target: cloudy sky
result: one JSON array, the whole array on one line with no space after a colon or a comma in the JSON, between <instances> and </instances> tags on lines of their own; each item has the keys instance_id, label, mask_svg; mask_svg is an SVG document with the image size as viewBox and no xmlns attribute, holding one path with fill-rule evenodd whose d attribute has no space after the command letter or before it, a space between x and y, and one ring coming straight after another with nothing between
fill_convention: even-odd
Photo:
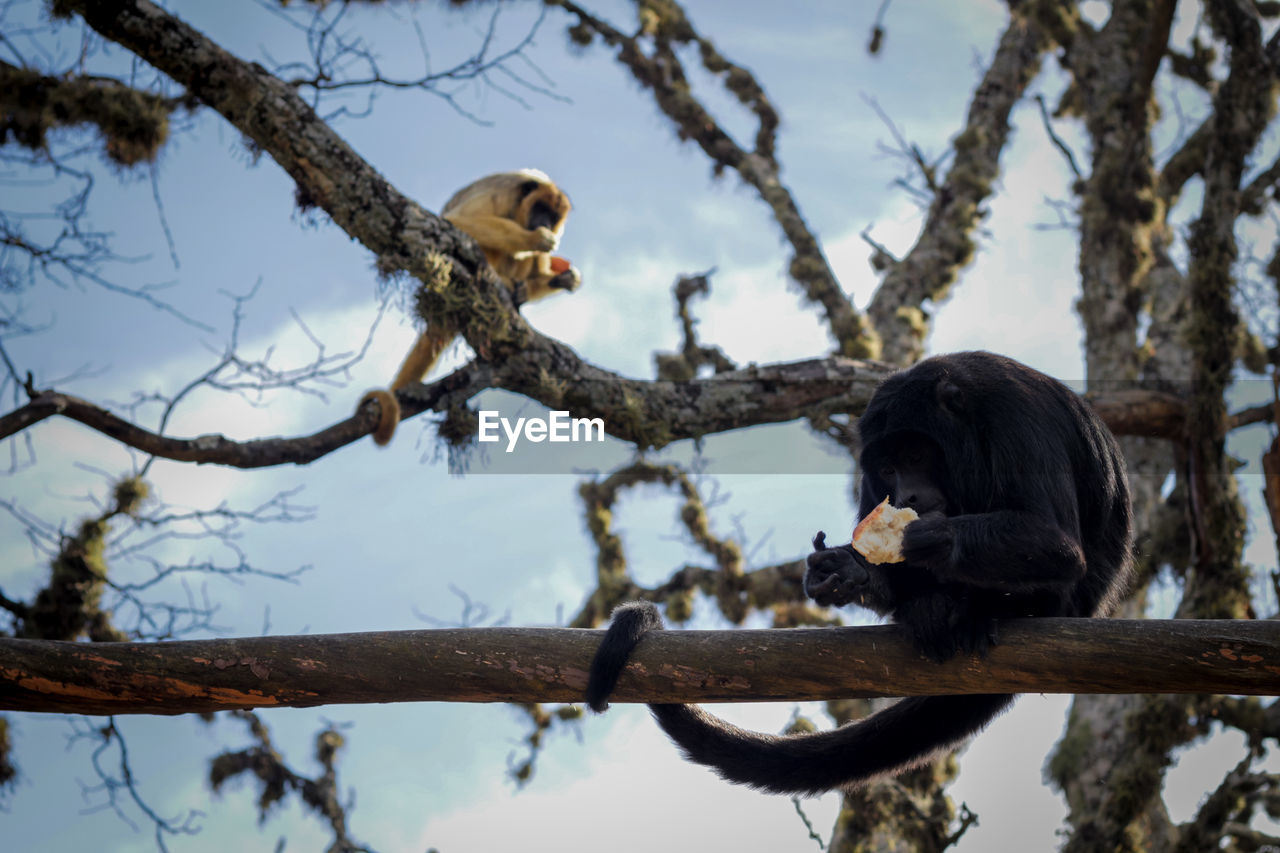
<instances>
[{"instance_id":1,"label":"cloudy sky","mask_svg":"<svg viewBox=\"0 0 1280 853\"><path fill-rule=\"evenodd\" d=\"M526 307L527 318L595 364L633 377L652 377L653 353L678 343L670 286L678 275L716 268L711 297L696 306L702 335L742 364L822 356L831 338L784 276L788 254L765 206L732 176L715 180L701 152L677 141L663 115L604 49L568 50L563 18L550 13L516 71L524 82L457 86L455 105L424 91L380 91L368 116L337 115L335 129L402 191L434 211L457 187L490 172L534 165L557 179L575 202L561 251L583 270L580 292ZM326 221L295 210L292 183L269 158L254 159L235 129L203 110L163 153L154 173L116 174L96 161L92 220L132 262L109 270L122 283L168 283L162 298L206 329L92 284L40 288L21 298L27 318L48 330L5 342L16 365L44 386L119 405L142 393L172 394L215 364L230 340L235 296L250 294L238 332L240 353L286 367L307 363L319 339L329 353L359 350L378 314L381 293L370 254ZM515 625L556 625L578 609L592 581L594 564L571 474L451 476L422 418L406 423L385 451L363 441L306 467L247 472L156 462L149 474L160 499L181 508L253 507L288 489L311 520L246 527L237 543L254 566L279 573L309 567L297 583L207 581L221 635L407 629L461 618L456 588ZM641 708L623 706L550 739L531 785L518 792L505 775L525 727L509 707L427 704L264 712L278 744L294 767L310 773L311 737L328 720L347 725L342 781L359 792L351 832L378 850L500 851L707 850L814 850L790 801L732 787L681 760ZM860 231L902 254L920 228L919 211L892 182L904 171L873 100L931 157L944 152L1007 16L995 1L894 3L881 56L864 49L879 0L792 3L688 1L691 20L730 58L754 71L784 118L778 145L784 176L847 290L864 306L876 281ZM1070 172L1045 137L1034 103L1023 102L978 256L938 314L930 351L983 348L1005 353L1070 382L1082 373L1074 243L1047 200L1066 198ZM252 790L237 786L212 799L203 780L209 755L247 742L233 721L122 717L142 795L163 816L203 810L201 835L171 842L173 850L268 849L286 835L290 850L322 849L325 827L291 803L258 827ZM18 715L14 720L23 780L2 821L9 850L155 849L144 817L124 805L137 830L100 804L86 741L68 742L73 726L58 716ZM1064 807L1041 780L1041 763L1061 731L1067 698L1029 695L969 748L953 795L981 816L961 851L1051 849ZM386 385L415 333L394 305L349 376L320 396L283 392L249 400L202 388L179 405L167 429L180 437L215 432L238 438L305 435L347 416L364 389ZM721 476L717 532L743 531L752 566L802 556L815 529L846 530L853 521L846 465L826 475ZM0 482L0 495L52 525L70 528L113 479L146 461L80 426L53 418L8 445L17 469ZM389 75L421 72L416 22L438 69L474 51L488 17L397 5L349 11L341 29L368 41ZM309 12L240 0L218 4L176 0L165 5L238 55L271 66L302 55ZM616 514L638 581L650 584L698 554L678 532L675 499L655 491L624 498ZM1225 737L1187 755L1169 777L1173 817L1183 820L1242 752ZM38 589L47 568L15 519L0 515L0 588L17 598ZM722 709L735 723L778 731L796 710L784 703ZM165 545L158 558L175 563L232 559L226 549L185 542ZM498 41L510 45L532 25L539 3L504 12ZM59 199L57 184L12 190L21 204L37 210ZM827 834L839 800L832 795L805 803L814 827ZM732 133L751 130L722 96L710 98ZM629 3L590 4L626 29ZM1051 63L1033 89L1053 98L1061 83ZM43 40L63 69L78 45ZM119 51L93 58L104 68L129 68ZM31 2L9 10L10 21L36 14ZM154 426L159 409L142 406L136 417ZM693 625L723 625L702 608Z\"/></svg>"}]
</instances>

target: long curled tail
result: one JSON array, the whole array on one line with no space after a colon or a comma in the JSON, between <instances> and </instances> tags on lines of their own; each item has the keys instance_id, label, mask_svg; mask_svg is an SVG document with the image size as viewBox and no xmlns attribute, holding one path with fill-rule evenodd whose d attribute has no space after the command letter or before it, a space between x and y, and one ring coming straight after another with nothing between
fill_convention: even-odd
<instances>
[{"instance_id":1,"label":"long curled tail","mask_svg":"<svg viewBox=\"0 0 1280 853\"><path fill-rule=\"evenodd\" d=\"M976 733L1013 702L1014 696L1006 693L907 698L862 720L825 732L776 736L747 731L727 723L691 704L650 704L655 719L691 761L711 767L726 780L773 793L811 795L839 788L850 788L924 764ZM663 627L654 604L636 601L619 607L591 666L586 701L594 710L603 710L630 653L646 632Z\"/></svg>"},{"instance_id":2,"label":"long curled tail","mask_svg":"<svg viewBox=\"0 0 1280 853\"><path fill-rule=\"evenodd\" d=\"M366 401L373 400L378 403L379 419L371 436L377 446L386 446L392 438L401 418L401 411L397 398L392 390L375 389L367 392L362 396L359 406L363 406Z\"/></svg>"},{"instance_id":3,"label":"long curled tail","mask_svg":"<svg viewBox=\"0 0 1280 853\"><path fill-rule=\"evenodd\" d=\"M456 336L456 332L447 329L429 328L419 336L414 345L403 361L394 380L387 390L377 389L366 392L361 399L360 405L371 399L377 401L379 408L379 421L373 432L373 441L380 446L386 446L392 438L401 418L401 411L395 392L411 384L421 381L430 371L443 352Z\"/></svg>"}]
</instances>

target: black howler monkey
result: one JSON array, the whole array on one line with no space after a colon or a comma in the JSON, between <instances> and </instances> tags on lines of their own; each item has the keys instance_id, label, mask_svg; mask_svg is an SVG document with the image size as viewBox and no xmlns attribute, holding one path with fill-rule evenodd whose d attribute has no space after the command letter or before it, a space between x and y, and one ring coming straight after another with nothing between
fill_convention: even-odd
<instances>
[{"instance_id":1,"label":"black howler monkey","mask_svg":"<svg viewBox=\"0 0 1280 853\"><path fill-rule=\"evenodd\" d=\"M939 662L960 651L984 653L995 640L995 620L1011 616L1103 616L1122 592L1131 559L1131 511L1123 458L1109 430L1078 396L1054 379L1007 358L982 351L933 357L889 378L878 388L858 423L861 444L860 515L866 515L887 495L894 506L911 506L921 517L905 527L902 563L872 564L847 545L827 549L822 532L815 537L804 580L805 593L822 605L860 604L905 625L920 652ZM1013 695L909 697L867 718L827 732L773 737L741 730L689 704L652 704L654 717L690 760L712 767L727 780L780 794L807 794L852 787L920 765L976 733L1013 701ZM654 605L638 601L619 608L592 665L586 697L591 708L603 710L630 653L646 632L662 627Z\"/></svg>"}]
</instances>

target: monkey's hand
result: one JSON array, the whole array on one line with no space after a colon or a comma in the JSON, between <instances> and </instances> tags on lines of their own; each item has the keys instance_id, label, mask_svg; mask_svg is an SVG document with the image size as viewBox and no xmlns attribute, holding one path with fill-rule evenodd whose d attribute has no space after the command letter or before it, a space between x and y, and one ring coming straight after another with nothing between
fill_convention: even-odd
<instances>
[{"instance_id":1,"label":"monkey's hand","mask_svg":"<svg viewBox=\"0 0 1280 853\"><path fill-rule=\"evenodd\" d=\"M972 606L967 597L958 597L939 589L907 601L894 614L894 620L907 628L917 649L932 660L940 663L961 652L985 656L998 639L996 622L992 617Z\"/></svg>"},{"instance_id":2,"label":"monkey's hand","mask_svg":"<svg viewBox=\"0 0 1280 853\"><path fill-rule=\"evenodd\" d=\"M571 292L577 289L582 280L580 271L576 268L572 266L568 266L568 268L557 274L546 284L551 289L565 290Z\"/></svg>"},{"instance_id":3,"label":"monkey's hand","mask_svg":"<svg viewBox=\"0 0 1280 853\"><path fill-rule=\"evenodd\" d=\"M803 584L806 595L822 606L842 606L859 599L859 593L870 579L869 569L864 558L847 545L828 549L825 544L825 533L819 532L813 540L815 551L808 556Z\"/></svg>"},{"instance_id":4,"label":"monkey's hand","mask_svg":"<svg viewBox=\"0 0 1280 853\"><path fill-rule=\"evenodd\" d=\"M948 519L940 515L935 517L924 517L912 522L905 527L903 535L902 552L905 562L927 569L936 574L940 573L953 563L954 532Z\"/></svg>"},{"instance_id":5,"label":"monkey's hand","mask_svg":"<svg viewBox=\"0 0 1280 853\"><path fill-rule=\"evenodd\" d=\"M530 249L534 251L545 252L549 252L553 251L558 247L559 241L559 236L551 229L544 226L541 226L535 229L531 229L532 236Z\"/></svg>"}]
</instances>

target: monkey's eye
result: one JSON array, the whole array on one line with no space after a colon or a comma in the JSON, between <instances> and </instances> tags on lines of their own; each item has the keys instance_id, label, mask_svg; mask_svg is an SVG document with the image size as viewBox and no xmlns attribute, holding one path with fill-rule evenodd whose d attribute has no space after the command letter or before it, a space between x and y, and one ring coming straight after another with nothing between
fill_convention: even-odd
<instances>
[{"instance_id":1,"label":"monkey's eye","mask_svg":"<svg viewBox=\"0 0 1280 853\"><path fill-rule=\"evenodd\" d=\"M907 462L913 466L920 466L924 461L924 454L921 452L916 452L908 455Z\"/></svg>"},{"instance_id":2,"label":"monkey's eye","mask_svg":"<svg viewBox=\"0 0 1280 853\"><path fill-rule=\"evenodd\" d=\"M881 467L879 472L882 479L887 480L892 479L896 474L896 469L892 466L885 465Z\"/></svg>"}]
</instances>

